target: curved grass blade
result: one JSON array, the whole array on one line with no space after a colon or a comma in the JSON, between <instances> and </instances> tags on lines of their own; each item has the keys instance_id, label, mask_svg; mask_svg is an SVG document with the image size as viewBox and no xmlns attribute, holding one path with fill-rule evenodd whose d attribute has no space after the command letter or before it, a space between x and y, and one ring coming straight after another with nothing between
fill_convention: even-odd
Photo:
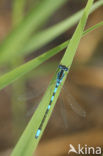
<instances>
[{"instance_id":1,"label":"curved grass blade","mask_svg":"<svg viewBox=\"0 0 103 156\"><path fill-rule=\"evenodd\" d=\"M26 4L27 0L13 0L13 9L12 13L13 25L16 25L17 24L23 19L24 15L24 11Z\"/></svg>"},{"instance_id":2,"label":"curved grass blade","mask_svg":"<svg viewBox=\"0 0 103 156\"><path fill-rule=\"evenodd\" d=\"M25 79L21 79L18 81L16 81L16 83L12 85L12 91L11 102L12 118L13 118L12 125L13 138L15 140L17 140L18 136L20 135L26 124L25 116L26 110L26 102L24 101L23 100L20 104L20 102L16 100L16 98L19 92L20 93L22 94L25 90L26 89L25 86ZM13 0L12 11L12 26L13 28L21 22L24 17L24 10L26 3L27 0ZM24 63L24 58L23 60L22 55L21 57L20 55L18 60L17 57L13 59L12 58L10 64L12 68L12 69L16 67L14 66L19 66L19 65ZM18 129L18 133L17 134L16 129Z\"/></svg>"},{"instance_id":3,"label":"curved grass blade","mask_svg":"<svg viewBox=\"0 0 103 156\"><path fill-rule=\"evenodd\" d=\"M25 17L23 21L13 30L3 42L0 46L0 64L2 64L5 62L11 61L11 56L12 58L15 56L23 54L26 52L28 53L28 50L35 50L40 47L49 42L56 37L64 32L70 27L77 23L77 22L80 18L83 12L83 10L80 12L79 12L69 19L69 18L59 24L56 25L51 28L47 29L47 32L46 30L37 34L31 40L29 44L29 38L32 32L32 31L36 31L41 24L42 23L59 7L64 3L65 3L66 0L62 1L62 0L57 1L53 0L43 0L38 7L37 5L35 10L35 8L29 13L27 17ZM94 5L91 11L92 11L96 10L99 6L103 5L103 1L102 0L98 0ZM48 37L45 36L46 33ZM24 49L24 50L22 49L23 47ZM50 6L52 7L47 7ZM54 4L55 2L55 6ZM25 50L25 46L26 48Z\"/></svg>"},{"instance_id":4,"label":"curved grass blade","mask_svg":"<svg viewBox=\"0 0 103 156\"><path fill-rule=\"evenodd\" d=\"M59 95L60 91L60 85L56 94L54 100L51 106L51 108L43 125L43 127L40 135L38 139L35 139L35 135L44 115L45 111L46 110L49 103L50 97L49 95L51 90L50 89L50 84L38 107L35 113L32 117L32 118L29 123L23 134L17 144L15 148L12 153L12 156L25 156L32 155L37 146L43 132L46 126L52 112L54 106ZM66 66L71 65L71 61L74 59L72 57L74 57L74 51L75 53L78 45L79 45L79 41L78 40L76 40L74 45L72 42L77 38L78 33L79 35L78 39L80 40L80 39L82 36L85 25L90 11L91 5L92 7L93 0L88 0L86 7L84 11L84 13L75 32L70 42L70 47L68 51L68 47L65 54L63 57L62 63L65 63ZM71 60L69 58L68 53L69 55L69 51L71 51L72 55ZM56 78L56 74L55 74L51 82L54 82ZM64 56L66 56L68 57L68 61L67 62L67 58ZM65 79L66 77L68 75L65 75ZM53 92L55 90L52 90L52 94ZM72 44L73 46L73 47L71 46ZM54 86L55 88L55 85Z\"/></svg>"},{"instance_id":5,"label":"curved grass blade","mask_svg":"<svg viewBox=\"0 0 103 156\"><path fill-rule=\"evenodd\" d=\"M88 16L88 12L90 9L88 6L88 4L85 10L84 9L84 14L78 25L76 30L73 35L72 39L71 39L69 44L67 48L64 56L61 62L61 64L62 64L68 67L69 66L71 66L74 56L78 46L83 33L83 32L86 22L85 18L86 20ZM93 0L89 1L90 4L94 3L93 2Z\"/></svg>"},{"instance_id":6,"label":"curved grass blade","mask_svg":"<svg viewBox=\"0 0 103 156\"><path fill-rule=\"evenodd\" d=\"M26 55L33 51L37 50L38 49L51 41L60 35L73 26L78 22L82 15L84 9L83 9L79 11L70 17L59 23L43 31L37 33L29 40L28 40L27 44L23 48L21 53L23 54L21 55ZM101 0L100 0L95 3L94 4L91 9L91 13L96 10L96 9L102 5L103 5L103 1Z\"/></svg>"},{"instance_id":7,"label":"curved grass blade","mask_svg":"<svg viewBox=\"0 0 103 156\"><path fill-rule=\"evenodd\" d=\"M58 46L39 56L24 64L9 72L0 77L0 90L7 86L8 85L12 83L21 77L34 69L44 62L58 53L65 48L66 48L69 42L70 41L67 41L63 43ZM103 25L103 21L90 28L85 31L84 30L83 36L92 31L98 28Z\"/></svg>"},{"instance_id":8,"label":"curved grass blade","mask_svg":"<svg viewBox=\"0 0 103 156\"><path fill-rule=\"evenodd\" d=\"M63 4L67 1L65 0L61 0L57 1L53 0L42 0L36 7L32 9L29 13L20 23L6 38L1 44L0 47L0 64L1 64L7 61L8 59L11 60L11 55L12 57L16 55L18 56L18 52L21 51L22 48L25 44L28 39L32 33L33 32L35 32L41 25L45 20L49 18L52 13Z\"/></svg>"}]
</instances>

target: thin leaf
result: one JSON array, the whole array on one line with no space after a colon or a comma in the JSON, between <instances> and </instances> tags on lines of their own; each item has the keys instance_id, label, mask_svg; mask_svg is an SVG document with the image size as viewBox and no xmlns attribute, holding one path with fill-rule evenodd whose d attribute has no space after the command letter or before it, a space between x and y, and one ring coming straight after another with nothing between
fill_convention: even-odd
<instances>
[{"instance_id":1,"label":"thin leaf","mask_svg":"<svg viewBox=\"0 0 103 156\"><path fill-rule=\"evenodd\" d=\"M17 80L17 79L21 77L25 74L26 74L32 70L36 68L41 64L58 53L65 48L66 48L69 42L70 41L67 41L63 43L58 46L39 56L24 64L9 72L0 77L0 89L4 89L3 88ZM83 36L92 31L98 28L103 25L103 21L99 23L92 27L91 27L85 31L84 30Z\"/></svg>"},{"instance_id":2,"label":"thin leaf","mask_svg":"<svg viewBox=\"0 0 103 156\"><path fill-rule=\"evenodd\" d=\"M25 5L27 0L13 0L13 9L12 13L13 25L15 25L19 23L23 18Z\"/></svg>"},{"instance_id":3,"label":"thin leaf","mask_svg":"<svg viewBox=\"0 0 103 156\"><path fill-rule=\"evenodd\" d=\"M30 40L29 39L27 43L23 48L21 54L24 55L26 55L33 51L34 51L40 48L54 39L60 35L73 26L78 22L82 15L84 9L83 9L79 11L70 17L69 17L63 21L43 31L36 33ZM103 0L100 0L98 1L93 5L91 9L91 13L101 6L102 4L103 6Z\"/></svg>"},{"instance_id":4,"label":"thin leaf","mask_svg":"<svg viewBox=\"0 0 103 156\"><path fill-rule=\"evenodd\" d=\"M16 98L18 94L19 93L23 94L26 88L25 87L25 79L20 79L20 80L13 84L12 87L11 105L12 115L13 120L12 121L12 131L14 135L13 140L17 140L18 136L20 136L20 135L26 124L25 118L26 108L26 101L22 101L22 103L19 102ZM13 0L12 15L12 27L14 27L20 23L24 17L24 11L26 3L27 0ZM24 63L24 58L21 57L23 56L19 56L18 60L17 57L11 60L10 64L12 69L19 65ZM16 131L18 128L18 132Z\"/></svg>"},{"instance_id":5,"label":"thin leaf","mask_svg":"<svg viewBox=\"0 0 103 156\"><path fill-rule=\"evenodd\" d=\"M19 50L20 52L22 48L25 43L30 36L32 32L37 30L41 25L42 21L43 22L50 17L51 14L54 13L55 10L63 4L66 0L61 0L57 1L53 0L42 0L40 4L39 4L34 8L30 11L30 12L21 22L7 37L2 43L0 47L0 64L6 61L12 59L10 58L16 55L14 54L18 54Z\"/></svg>"}]
</instances>

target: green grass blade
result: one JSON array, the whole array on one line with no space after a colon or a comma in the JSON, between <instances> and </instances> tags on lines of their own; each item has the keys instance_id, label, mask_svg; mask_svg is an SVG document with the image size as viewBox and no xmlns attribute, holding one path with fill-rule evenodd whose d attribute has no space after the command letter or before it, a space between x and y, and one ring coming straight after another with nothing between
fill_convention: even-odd
<instances>
[{"instance_id":1,"label":"green grass blade","mask_svg":"<svg viewBox=\"0 0 103 156\"><path fill-rule=\"evenodd\" d=\"M67 41L54 48L43 54L24 64L9 72L0 77L0 90L3 89L3 88L17 80L17 79L21 77L25 74L26 74L32 70L36 68L41 64L50 58L58 53L65 48L66 48L69 42L70 41ZM91 27L85 31L84 30L83 36L92 31L100 27L101 26L103 26L103 21Z\"/></svg>"},{"instance_id":2,"label":"green grass blade","mask_svg":"<svg viewBox=\"0 0 103 156\"><path fill-rule=\"evenodd\" d=\"M71 66L75 53L81 38L83 33L84 28L86 23L86 19L87 19L91 4L93 3L93 0L89 1L87 6L84 12L84 14L78 25L78 26L74 34L73 35L72 39L71 39L65 54L61 62L61 64L62 64L68 67L69 66Z\"/></svg>"},{"instance_id":3,"label":"green grass blade","mask_svg":"<svg viewBox=\"0 0 103 156\"><path fill-rule=\"evenodd\" d=\"M53 0L42 0L40 4L39 4L33 9L30 12L21 22L8 36L2 43L0 47L0 64L8 60L8 59L11 60L11 56L15 56L15 54L18 54L19 50L20 52L22 48L25 43L30 36L32 32L37 30L45 20L49 18L52 13L59 7L67 1L65 0L61 0L57 1Z\"/></svg>"},{"instance_id":4,"label":"green grass blade","mask_svg":"<svg viewBox=\"0 0 103 156\"><path fill-rule=\"evenodd\" d=\"M24 77L23 79L19 79L17 82L12 85L12 89L11 92L12 90L11 103L12 119L12 126L13 142L15 142L17 140L24 128L26 124L25 118L26 108L26 101L22 101L22 103L20 103L17 99L18 94L24 94L26 89L26 82ZM26 4L27 0L13 0L12 11L12 27L14 27L20 23L24 17L24 11ZM19 56L18 60L17 57L11 60L10 64L12 69L13 69L18 66L24 63L24 59L23 56ZM18 128L18 132L17 130Z\"/></svg>"},{"instance_id":5,"label":"green grass blade","mask_svg":"<svg viewBox=\"0 0 103 156\"><path fill-rule=\"evenodd\" d=\"M84 31L84 36L88 33L102 26L103 26L103 21L100 22L96 24Z\"/></svg>"},{"instance_id":6,"label":"green grass blade","mask_svg":"<svg viewBox=\"0 0 103 156\"><path fill-rule=\"evenodd\" d=\"M32 118L29 123L26 129L21 137L14 150L12 154L12 156L26 156L30 155L31 156L36 148L42 134L45 128L50 117L52 111L60 92L60 86L59 88L56 95L55 96L54 101L51 106L51 108L48 114L43 126L42 131L39 138L37 139L35 139L35 134L37 130L44 115L46 109L48 105L50 98L50 91L51 83L48 88L46 94L44 95L42 100L41 100L40 104ZM70 63L66 62L67 60L66 55L67 57L70 50L72 54L73 53L72 57L73 55L74 57L74 50L76 53L77 45L80 43L76 39L77 35L79 34L78 40L79 39L79 41L82 36L83 30L86 23L89 12L93 2L93 0L88 0L86 7L84 11L84 13L76 30L70 42L70 47L72 48L68 50L68 47L67 49L62 61L60 61L66 64L64 65L67 65L71 63L71 60L73 60L73 58L69 59ZM56 76L56 74L55 74L52 80L53 81L55 80ZM74 38L76 40L75 44L71 43L74 42ZM73 46L73 47L71 46L72 44ZM55 87L55 84L54 85ZM52 91L53 93L53 90Z\"/></svg>"},{"instance_id":7,"label":"green grass blade","mask_svg":"<svg viewBox=\"0 0 103 156\"><path fill-rule=\"evenodd\" d=\"M79 11L70 17L59 23L47 29L36 34L29 40L28 41L28 42L22 50L22 55L26 55L31 52L38 49L39 48L43 46L51 41L63 33L77 23L81 17L82 13L83 13L83 9L80 11ZM91 13L101 6L102 4L103 6L103 0L100 0L98 1L92 6Z\"/></svg>"},{"instance_id":8,"label":"green grass blade","mask_svg":"<svg viewBox=\"0 0 103 156\"><path fill-rule=\"evenodd\" d=\"M12 14L12 20L13 18L12 22L13 20L13 25L15 25L19 23L23 18L24 16L23 17L24 13L24 10L26 3L27 0L13 0L13 7L12 11L13 9Z\"/></svg>"}]
</instances>

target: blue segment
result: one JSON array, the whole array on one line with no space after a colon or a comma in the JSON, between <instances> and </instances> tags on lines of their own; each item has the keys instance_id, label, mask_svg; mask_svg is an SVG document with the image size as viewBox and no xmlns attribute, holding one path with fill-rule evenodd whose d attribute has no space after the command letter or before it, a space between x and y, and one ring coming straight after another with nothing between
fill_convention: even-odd
<instances>
[{"instance_id":1,"label":"blue segment","mask_svg":"<svg viewBox=\"0 0 103 156\"><path fill-rule=\"evenodd\" d=\"M58 83L63 79L64 75L64 71L63 70L61 75L61 70L59 73L58 71L57 78L57 83Z\"/></svg>"},{"instance_id":2,"label":"blue segment","mask_svg":"<svg viewBox=\"0 0 103 156\"><path fill-rule=\"evenodd\" d=\"M36 138L38 138L40 134L41 130L39 129L38 129L36 134L35 137Z\"/></svg>"},{"instance_id":3,"label":"blue segment","mask_svg":"<svg viewBox=\"0 0 103 156\"><path fill-rule=\"evenodd\" d=\"M54 90L54 93L56 93L57 89L56 87Z\"/></svg>"},{"instance_id":4,"label":"blue segment","mask_svg":"<svg viewBox=\"0 0 103 156\"><path fill-rule=\"evenodd\" d=\"M63 80L60 80L60 84L62 81Z\"/></svg>"},{"instance_id":5,"label":"blue segment","mask_svg":"<svg viewBox=\"0 0 103 156\"><path fill-rule=\"evenodd\" d=\"M68 71L68 68L65 68L65 71Z\"/></svg>"},{"instance_id":6,"label":"blue segment","mask_svg":"<svg viewBox=\"0 0 103 156\"><path fill-rule=\"evenodd\" d=\"M59 65L59 69L63 69L62 65Z\"/></svg>"},{"instance_id":7,"label":"blue segment","mask_svg":"<svg viewBox=\"0 0 103 156\"><path fill-rule=\"evenodd\" d=\"M60 71L57 75L57 82L59 82L60 78L59 79L60 75Z\"/></svg>"},{"instance_id":8,"label":"blue segment","mask_svg":"<svg viewBox=\"0 0 103 156\"><path fill-rule=\"evenodd\" d=\"M48 111L50 109L51 105L48 105Z\"/></svg>"},{"instance_id":9,"label":"blue segment","mask_svg":"<svg viewBox=\"0 0 103 156\"><path fill-rule=\"evenodd\" d=\"M55 96L52 96L51 101L53 101L54 97Z\"/></svg>"},{"instance_id":10,"label":"blue segment","mask_svg":"<svg viewBox=\"0 0 103 156\"><path fill-rule=\"evenodd\" d=\"M60 81L58 77L57 79L57 83Z\"/></svg>"},{"instance_id":11,"label":"blue segment","mask_svg":"<svg viewBox=\"0 0 103 156\"><path fill-rule=\"evenodd\" d=\"M64 76L64 72L62 78L62 80Z\"/></svg>"},{"instance_id":12,"label":"blue segment","mask_svg":"<svg viewBox=\"0 0 103 156\"><path fill-rule=\"evenodd\" d=\"M59 86L59 83L56 83L57 86Z\"/></svg>"}]
</instances>

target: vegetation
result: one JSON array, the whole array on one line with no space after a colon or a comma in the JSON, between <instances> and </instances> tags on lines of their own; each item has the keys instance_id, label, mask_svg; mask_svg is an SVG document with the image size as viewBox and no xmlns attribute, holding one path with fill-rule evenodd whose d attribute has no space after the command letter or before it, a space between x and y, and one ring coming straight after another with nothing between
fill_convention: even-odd
<instances>
[{"instance_id":1,"label":"vegetation","mask_svg":"<svg viewBox=\"0 0 103 156\"><path fill-rule=\"evenodd\" d=\"M95 25L84 31L85 26L89 15L90 11L92 12L102 5L103 5L103 0L96 1L93 5L93 0L88 0L87 4L85 9L81 10L72 16L57 24L45 30L41 30L41 28L55 11L66 2L66 0L62 1L62 0L57 1L53 0L47 0L39 1L35 4L33 9L29 11L29 12L25 17L24 12L27 2L26 0L18 1L19 0L14 0L13 11L13 29L3 41L0 46L0 62L1 66L10 64L11 70L3 74L0 78L0 89L3 89L14 82L16 82L19 78L23 78L23 80L21 79L20 82L13 86L14 93L12 98L13 102L12 106L13 110L14 118L18 118L19 114L22 119L22 115L25 111L25 103L17 109L19 104L15 102L15 98L19 89L21 90L21 92L25 90L25 79L23 76L35 69L41 64L58 53L66 47L66 50L64 55L61 60L60 64L70 67L72 63L81 38L86 35L90 32L98 28L103 25L103 21ZM48 88L39 105L32 117L23 133L13 151L11 156L25 156L32 155L36 148L47 124L55 104L60 93L61 87L59 88L56 95L51 109L47 117L42 130L40 137L37 139L35 139L35 134L42 119L51 97L51 88L53 88L52 93L55 86L56 73L55 73L48 87ZM71 39L65 42L27 62L24 61L25 57L29 54L34 50L35 51L50 42L57 37L76 24L79 20L79 23ZM64 80L62 83L62 86L67 76L66 74ZM15 60L18 58L19 61ZM21 116L19 113L21 111ZM17 86L21 86L20 88Z\"/></svg>"}]
</instances>

